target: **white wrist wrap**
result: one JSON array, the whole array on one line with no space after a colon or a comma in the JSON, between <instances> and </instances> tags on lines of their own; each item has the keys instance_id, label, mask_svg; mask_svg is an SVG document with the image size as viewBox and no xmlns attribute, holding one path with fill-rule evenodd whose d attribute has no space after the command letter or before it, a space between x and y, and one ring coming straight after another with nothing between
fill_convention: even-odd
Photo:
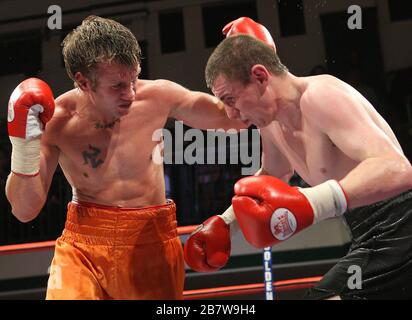
<instances>
[{"instance_id":1,"label":"white wrist wrap","mask_svg":"<svg viewBox=\"0 0 412 320\"><path fill-rule=\"evenodd\" d=\"M239 229L240 229L236 219L235 213L234 212L232 206L231 206L221 215L217 215L220 217L224 220L226 224L230 225L230 232L231 236L232 236L237 233Z\"/></svg>"},{"instance_id":2,"label":"white wrist wrap","mask_svg":"<svg viewBox=\"0 0 412 320\"><path fill-rule=\"evenodd\" d=\"M10 137L11 142L13 147L12 149L11 162L11 171L18 174L27 175L34 175L39 172L40 164L40 138L28 140L22 138L14 137Z\"/></svg>"},{"instance_id":3,"label":"white wrist wrap","mask_svg":"<svg viewBox=\"0 0 412 320\"><path fill-rule=\"evenodd\" d=\"M344 193L339 183L335 180L329 180L315 187L307 188L300 188L299 191L306 196L312 207L314 211L315 218L314 223L320 222L325 219L331 218L343 215L347 209L347 201Z\"/></svg>"}]
</instances>

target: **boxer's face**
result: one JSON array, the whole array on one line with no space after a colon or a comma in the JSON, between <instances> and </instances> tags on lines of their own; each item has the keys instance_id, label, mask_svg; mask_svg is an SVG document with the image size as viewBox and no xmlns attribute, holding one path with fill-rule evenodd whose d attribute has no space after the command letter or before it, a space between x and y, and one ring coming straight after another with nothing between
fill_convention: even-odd
<instances>
[{"instance_id":1,"label":"boxer's face","mask_svg":"<svg viewBox=\"0 0 412 320\"><path fill-rule=\"evenodd\" d=\"M118 118L127 114L136 95L136 82L138 78L139 68L130 68L130 67L113 62L111 63L99 63L96 68L95 74L96 80L95 87L89 92L97 110L102 112L105 116L109 117Z\"/></svg>"},{"instance_id":2,"label":"boxer's face","mask_svg":"<svg viewBox=\"0 0 412 320\"><path fill-rule=\"evenodd\" d=\"M260 86L253 81L249 84L245 85L238 81L230 80L220 74L213 83L212 91L216 97L220 98L225 104L226 112L229 118L239 120L245 123L245 125L249 126L253 124L260 128L265 127L273 121L274 117L274 112L276 108L276 102L272 99L270 99L270 94Z\"/></svg>"}]
</instances>

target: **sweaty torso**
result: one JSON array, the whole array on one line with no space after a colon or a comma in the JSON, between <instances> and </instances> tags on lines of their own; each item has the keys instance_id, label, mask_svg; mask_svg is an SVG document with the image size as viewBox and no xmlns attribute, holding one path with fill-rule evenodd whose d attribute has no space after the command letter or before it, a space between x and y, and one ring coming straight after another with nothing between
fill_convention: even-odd
<instances>
[{"instance_id":1,"label":"sweaty torso","mask_svg":"<svg viewBox=\"0 0 412 320\"><path fill-rule=\"evenodd\" d=\"M316 185L330 179L335 179L339 180L346 176L350 171L356 167L359 163L349 157L336 146L327 135L320 131L317 127L302 116L299 129L291 128L278 121L274 121L266 127L259 130L263 139L267 139L270 143L274 144L290 164L292 170L298 173L305 181L311 185ZM359 102L359 106L365 109L372 120L389 138L398 149L401 150L400 145L390 127L374 108L363 96L350 86L335 78L327 75L308 77L306 90L312 85L317 85L321 82L333 83L333 85L340 86L342 90L348 90Z\"/></svg>"},{"instance_id":2,"label":"sweaty torso","mask_svg":"<svg viewBox=\"0 0 412 320\"><path fill-rule=\"evenodd\" d=\"M48 136L53 135L52 142L59 150L59 163L65 175L73 190L73 196L80 201L90 202L104 205L124 207L139 207L162 204L166 203L163 170L163 164L153 161L152 156L154 150L159 143L158 139L153 139L153 133L163 128L168 118L169 108L163 104L158 104L154 97L155 84L149 81L139 81L136 100L130 108L129 113L118 120L108 124L99 124L89 121L78 112L76 94L76 90L70 91L57 100L57 105L60 110L53 119L52 132L47 132Z\"/></svg>"}]
</instances>

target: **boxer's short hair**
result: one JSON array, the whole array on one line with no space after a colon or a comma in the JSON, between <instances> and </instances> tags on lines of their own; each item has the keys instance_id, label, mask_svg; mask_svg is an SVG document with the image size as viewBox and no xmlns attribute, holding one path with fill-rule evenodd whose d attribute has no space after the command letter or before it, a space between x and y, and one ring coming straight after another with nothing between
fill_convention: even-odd
<instances>
[{"instance_id":1,"label":"boxer's short hair","mask_svg":"<svg viewBox=\"0 0 412 320\"><path fill-rule=\"evenodd\" d=\"M137 40L131 31L121 24L113 20L94 16L89 16L83 20L81 24L69 33L64 39L62 43L65 66L67 72L70 78L75 81L74 75L78 72L80 72L91 80L95 88L97 81L95 72L96 66L99 62L114 62L135 68L139 68L141 59L141 50Z\"/></svg>"},{"instance_id":2,"label":"boxer's short hair","mask_svg":"<svg viewBox=\"0 0 412 320\"><path fill-rule=\"evenodd\" d=\"M251 36L242 34L226 38L218 45L209 58L206 66L205 75L207 85L210 89L213 83L220 74L231 80L236 80L246 85L250 82L250 72L253 65L259 64L263 65L272 73L276 75L286 74L288 71L287 67L282 64L278 56L273 49L263 42Z\"/></svg>"}]
</instances>

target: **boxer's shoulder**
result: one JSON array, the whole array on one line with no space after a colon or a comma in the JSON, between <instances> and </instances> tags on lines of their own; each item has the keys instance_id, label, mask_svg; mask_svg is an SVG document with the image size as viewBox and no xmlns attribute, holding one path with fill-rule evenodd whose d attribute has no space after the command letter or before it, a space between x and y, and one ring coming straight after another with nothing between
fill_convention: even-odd
<instances>
[{"instance_id":1,"label":"boxer's shoulder","mask_svg":"<svg viewBox=\"0 0 412 320\"><path fill-rule=\"evenodd\" d=\"M136 86L136 100L151 100L159 98L164 88L159 80L141 80L139 79Z\"/></svg>"},{"instance_id":2,"label":"boxer's shoulder","mask_svg":"<svg viewBox=\"0 0 412 320\"><path fill-rule=\"evenodd\" d=\"M317 75L304 77L301 78L306 79L306 80L309 85L320 85L336 83L342 81L340 80L334 76L329 74L319 74L321 75Z\"/></svg>"},{"instance_id":3,"label":"boxer's shoulder","mask_svg":"<svg viewBox=\"0 0 412 320\"><path fill-rule=\"evenodd\" d=\"M137 89L136 100L141 101L147 101L156 104L157 107L165 106L167 108L174 104L174 99L176 103L182 98L182 94L187 92L187 89L176 83L172 81L163 79L157 79L155 80L139 80L137 85Z\"/></svg>"},{"instance_id":4,"label":"boxer's shoulder","mask_svg":"<svg viewBox=\"0 0 412 320\"><path fill-rule=\"evenodd\" d=\"M62 132L63 128L67 125L74 116L76 112L76 106L75 89L64 93L55 99L55 110L52 118L47 125L45 129L45 133L49 135L59 133L57 132Z\"/></svg>"},{"instance_id":5,"label":"boxer's shoulder","mask_svg":"<svg viewBox=\"0 0 412 320\"><path fill-rule=\"evenodd\" d=\"M154 80L139 80L137 84L137 92L148 94L152 94L156 93L156 97L160 94L169 92L179 86L178 84L169 80L163 79L158 79Z\"/></svg>"},{"instance_id":6,"label":"boxer's shoulder","mask_svg":"<svg viewBox=\"0 0 412 320\"><path fill-rule=\"evenodd\" d=\"M305 113L305 110L309 108L308 112L314 112L313 108L318 108L324 105L326 105L333 101L336 97L342 90L342 84L340 80L330 75L319 75L317 76L307 77L305 83L303 91L300 100L301 111Z\"/></svg>"},{"instance_id":7,"label":"boxer's shoulder","mask_svg":"<svg viewBox=\"0 0 412 320\"><path fill-rule=\"evenodd\" d=\"M56 106L55 111L53 118L55 118L55 120L64 121L70 119L75 114L77 103L76 93L74 92L78 89L74 89L64 93L56 98L55 103Z\"/></svg>"}]
</instances>

